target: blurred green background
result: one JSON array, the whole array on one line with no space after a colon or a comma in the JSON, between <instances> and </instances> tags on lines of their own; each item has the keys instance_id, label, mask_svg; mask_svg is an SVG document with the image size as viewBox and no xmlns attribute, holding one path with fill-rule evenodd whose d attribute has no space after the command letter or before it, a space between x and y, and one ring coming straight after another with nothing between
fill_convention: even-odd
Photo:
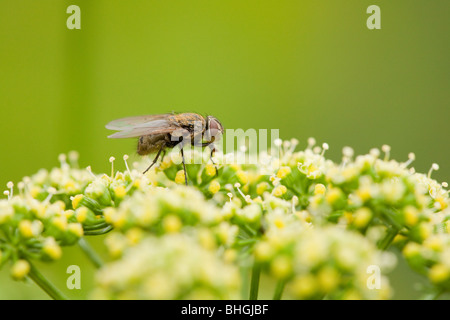
<instances>
[{"instance_id":1,"label":"blurred green background","mask_svg":"<svg viewBox=\"0 0 450 320\"><path fill-rule=\"evenodd\" d=\"M449 150L447 146L450 90L450 26L448 19L450 4L448 0L347 1L341 0L304 1L298 0L146 1L79 0L75 1L33 0L0 0L0 133L2 138L0 164L0 183L6 189L6 181L17 181L41 168L50 168L58 164L57 155L72 150L79 150L81 166L91 165L95 172L109 170L109 157L135 152L134 139L114 140L105 139L110 132L103 127L109 121L119 117L175 111L191 111L218 116L226 128L280 129L281 138L298 138L303 148L309 136L331 145L327 156L339 161L343 145L352 146L358 155L383 144L391 145L393 158L404 161L410 151L416 154L415 169L425 173L435 161L442 168L432 176L441 181L450 180ZM34 284L15 283L8 278L7 269L0 272L0 299L47 298ZM400 268L392 276L396 292L395 298L417 298L414 282L421 280L405 268ZM56 282L65 283L67 264L83 264L83 257L77 248L69 248L63 260L43 270ZM81 7L81 30L68 30L66 8L73 3ZM381 30L368 30L366 8L373 3L381 7ZM81 292L67 292L72 297L83 298L89 287L93 271L86 265Z\"/></svg>"}]
</instances>

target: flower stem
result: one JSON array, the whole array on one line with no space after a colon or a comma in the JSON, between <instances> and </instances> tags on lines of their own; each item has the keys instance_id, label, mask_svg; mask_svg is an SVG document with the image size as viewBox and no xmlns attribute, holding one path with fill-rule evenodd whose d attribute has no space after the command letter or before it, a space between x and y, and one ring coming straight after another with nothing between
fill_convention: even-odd
<instances>
[{"instance_id":1,"label":"flower stem","mask_svg":"<svg viewBox=\"0 0 450 320\"><path fill-rule=\"evenodd\" d=\"M102 229L96 230L86 230L84 231L84 235L100 235L105 234L111 231L114 228L110 225Z\"/></svg>"},{"instance_id":2,"label":"flower stem","mask_svg":"<svg viewBox=\"0 0 450 320\"><path fill-rule=\"evenodd\" d=\"M420 299L422 300L437 300L445 291L445 290L441 288L437 288L434 291L426 294Z\"/></svg>"},{"instance_id":3,"label":"flower stem","mask_svg":"<svg viewBox=\"0 0 450 320\"><path fill-rule=\"evenodd\" d=\"M258 239L251 238L250 239L246 239L240 240L237 241L236 245L241 246L251 245L252 244L256 242L257 240Z\"/></svg>"},{"instance_id":4,"label":"flower stem","mask_svg":"<svg viewBox=\"0 0 450 320\"><path fill-rule=\"evenodd\" d=\"M35 283L49 295L52 299L57 300L68 300L68 298L58 289L42 275L30 261L28 261L30 265L30 271L28 275Z\"/></svg>"},{"instance_id":5,"label":"flower stem","mask_svg":"<svg viewBox=\"0 0 450 320\"><path fill-rule=\"evenodd\" d=\"M285 281L283 280L279 280L277 283L273 297L273 300L280 300L282 296L284 289L285 285Z\"/></svg>"},{"instance_id":6,"label":"flower stem","mask_svg":"<svg viewBox=\"0 0 450 320\"><path fill-rule=\"evenodd\" d=\"M96 268L100 268L103 266L103 262L96 252L95 251L86 240L84 237L81 237L78 242L78 243L82 250L93 264Z\"/></svg>"},{"instance_id":7,"label":"flower stem","mask_svg":"<svg viewBox=\"0 0 450 320\"><path fill-rule=\"evenodd\" d=\"M391 226L387 231L385 236L378 244L378 248L381 250L386 250L389 246L399 231L399 229L393 226Z\"/></svg>"},{"instance_id":8,"label":"flower stem","mask_svg":"<svg viewBox=\"0 0 450 320\"><path fill-rule=\"evenodd\" d=\"M249 300L257 300L258 295L260 278L261 268L260 264L255 261L253 264L251 279L250 289Z\"/></svg>"}]
</instances>

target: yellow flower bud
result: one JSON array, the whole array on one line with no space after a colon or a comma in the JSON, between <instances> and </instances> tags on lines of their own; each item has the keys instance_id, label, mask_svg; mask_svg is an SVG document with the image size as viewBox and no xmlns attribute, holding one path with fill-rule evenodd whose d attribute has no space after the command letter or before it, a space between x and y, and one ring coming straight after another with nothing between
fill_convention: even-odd
<instances>
[{"instance_id":1,"label":"yellow flower bud","mask_svg":"<svg viewBox=\"0 0 450 320\"><path fill-rule=\"evenodd\" d=\"M41 188L37 186L33 186L30 190L30 196L31 194L32 198L36 198L39 194L41 192Z\"/></svg>"},{"instance_id":2,"label":"yellow flower bud","mask_svg":"<svg viewBox=\"0 0 450 320\"><path fill-rule=\"evenodd\" d=\"M127 243L127 239L124 235L119 233L114 233L116 234L111 234L111 236L107 237L105 241L107 248L112 257L116 258L121 256L126 247Z\"/></svg>"},{"instance_id":3,"label":"yellow flower bud","mask_svg":"<svg viewBox=\"0 0 450 320\"><path fill-rule=\"evenodd\" d=\"M42 219L46 218L46 210L45 206L41 203L38 203L34 205L32 211L35 212L37 218Z\"/></svg>"},{"instance_id":4,"label":"yellow flower bud","mask_svg":"<svg viewBox=\"0 0 450 320\"><path fill-rule=\"evenodd\" d=\"M278 217L274 219L273 224L279 229L283 228L285 225L284 220L282 218Z\"/></svg>"},{"instance_id":5,"label":"yellow flower bud","mask_svg":"<svg viewBox=\"0 0 450 320\"><path fill-rule=\"evenodd\" d=\"M343 216L343 217L345 220L347 224L351 224L353 222L354 218L353 214L349 211L344 211Z\"/></svg>"},{"instance_id":6,"label":"yellow flower bud","mask_svg":"<svg viewBox=\"0 0 450 320\"><path fill-rule=\"evenodd\" d=\"M236 175L240 183L244 185L244 184L248 183L249 179L248 175L245 171L241 170L238 170L236 173Z\"/></svg>"},{"instance_id":7,"label":"yellow flower bud","mask_svg":"<svg viewBox=\"0 0 450 320\"><path fill-rule=\"evenodd\" d=\"M65 190L69 190L70 191L75 189L75 182L72 180L70 180L66 182L63 187Z\"/></svg>"},{"instance_id":8,"label":"yellow flower bud","mask_svg":"<svg viewBox=\"0 0 450 320\"><path fill-rule=\"evenodd\" d=\"M126 233L126 237L130 245L134 245L138 244L143 237L144 236L143 231L142 229L136 227L129 229Z\"/></svg>"},{"instance_id":9,"label":"yellow flower bud","mask_svg":"<svg viewBox=\"0 0 450 320\"><path fill-rule=\"evenodd\" d=\"M4 223L14 216L14 210L6 201L1 203L0 204L0 224Z\"/></svg>"},{"instance_id":10,"label":"yellow flower bud","mask_svg":"<svg viewBox=\"0 0 450 320\"><path fill-rule=\"evenodd\" d=\"M78 222L82 223L86 220L88 213L88 209L85 207L81 207L76 210L76 218Z\"/></svg>"},{"instance_id":11,"label":"yellow flower bud","mask_svg":"<svg viewBox=\"0 0 450 320\"><path fill-rule=\"evenodd\" d=\"M27 276L30 271L31 268L29 262L25 260L21 259L18 259L13 265L11 269L11 275L15 280L19 280L23 279Z\"/></svg>"},{"instance_id":12,"label":"yellow flower bud","mask_svg":"<svg viewBox=\"0 0 450 320\"><path fill-rule=\"evenodd\" d=\"M164 157L163 161L162 161L157 169L160 170L164 170L170 167L173 163L171 157L167 156L168 157Z\"/></svg>"},{"instance_id":13,"label":"yellow flower bud","mask_svg":"<svg viewBox=\"0 0 450 320\"><path fill-rule=\"evenodd\" d=\"M75 210L76 209L78 208L81 201L83 197L83 195L81 194L77 194L79 195L74 196L72 200L72 206Z\"/></svg>"},{"instance_id":14,"label":"yellow flower bud","mask_svg":"<svg viewBox=\"0 0 450 320\"><path fill-rule=\"evenodd\" d=\"M344 300L361 300L361 294L357 291L354 289L352 289L346 292L345 293L342 298Z\"/></svg>"},{"instance_id":15,"label":"yellow flower bud","mask_svg":"<svg viewBox=\"0 0 450 320\"><path fill-rule=\"evenodd\" d=\"M141 183L141 179L135 179L133 182L133 186L138 189L140 189Z\"/></svg>"},{"instance_id":16,"label":"yellow flower bud","mask_svg":"<svg viewBox=\"0 0 450 320\"><path fill-rule=\"evenodd\" d=\"M314 194L317 195L324 195L326 191L326 187L322 184L316 184L314 188Z\"/></svg>"},{"instance_id":17,"label":"yellow flower bud","mask_svg":"<svg viewBox=\"0 0 450 320\"><path fill-rule=\"evenodd\" d=\"M201 229L198 234L198 238L200 243L204 248L209 249L215 249L216 245L215 239L214 236L210 230L206 229Z\"/></svg>"},{"instance_id":18,"label":"yellow flower bud","mask_svg":"<svg viewBox=\"0 0 450 320\"><path fill-rule=\"evenodd\" d=\"M218 181L217 180L213 180L212 182L211 180L210 186L209 184L208 191L212 194L216 194L220 189L220 185Z\"/></svg>"},{"instance_id":19,"label":"yellow flower bud","mask_svg":"<svg viewBox=\"0 0 450 320\"><path fill-rule=\"evenodd\" d=\"M370 221L372 217L372 213L370 209L365 207L363 207L356 210L356 212L354 214L353 224L358 228L363 228L367 226Z\"/></svg>"},{"instance_id":20,"label":"yellow flower bud","mask_svg":"<svg viewBox=\"0 0 450 320\"><path fill-rule=\"evenodd\" d=\"M59 259L61 257L62 253L61 247L57 244L54 238L50 237L45 240L44 245L42 251L46 254L51 258L55 260Z\"/></svg>"},{"instance_id":21,"label":"yellow flower bud","mask_svg":"<svg viewBox=\"0 0 450 320\"><path fill-rule=\"evenodd\" d=\"M283 179L291 173L291 168L287 166L284 166L282 167L278 170L277 175L278 178Z\"/></svg>"},{"instance_id":22,"label":"yellow flower bud","mask_svg":"<svg viewBox=\"0 0 450 320\"><path fill-rule=\"evenodd\" d=\"M108 207L104 209L103 213L104 219L105 217L105 222L110 224L113 223L113 220L115 212L116 212L114 208L110 207Z\"/></svg>"},{"instance_id":23,"label":"yellow flower bud","mask_svg":"<svg viewBox=\"0 0 450 320\"><path fill-rule=\"evenodd\" d=\"M371 191L369 187L363 186L356 190L356 195L364 202L368 201L371 197Z\"/></svg>"},{"instance_id":24,"label":"yellow flower bud","mask_svg":"<svg viewBox=\"0 0 450 320\"><path fill-rule=\"evenodd\" d=\"M124 186L122 185L118 185L120 186L115 187L113 191L114 191L114 194L116 198L120 199L124 198L126 194L126 190Z\"/></svg>"},{"instance_id":25,"label":"yellow flower bud","mask_svg":"<svg viewBox=\"0 0 450 320\"><path fill-rule=\"evenodd\" d=\"M273 195L277 197L281 197L283 195L287 192L287 188L283 185L277 185L279 186L275 187L273 191Z\"/></svg>"},{"instance_id":26,"label":"yellow flower bud","mask_svg":"<svg viewBox=\"0 0 450 320\"><path fill-rule=\"evenodd\" d=\"M216 170L215 166L211 164L207 164L205 167L205 171L206 175L207 175L211 177L215 175L216 175Z\"/></svg>"},{"instance_id":27,"label":"yellow flower bud","mask_svg":"<svg viewBox=\"0 0 450 320\"><path fill-rule=\"evenodd\" d=\"M258 195L261 195L268 189L269 185L267 182L262 182L257 185L256 191Z\"/></svg>"},{"instance_id":28,"label":"yellow flower bud","mask_svg":"<svg viewBox=\"0 0 450 320\"><path fill-rule=\"evenodd\" d=\"M405 222L408 226L412 226L416 225L419 219L419 212L416 207L411 206L407 206L404 210L404 216Z\"/></svg>"},{"instance_id":29,"label":"yellow flower bud","mask_svg":"<svg viewBox=\"0 0 450 320\"><path fill-rule=\"evenodd\" d=\"M420 250L421 248L419 244L413 242L409 242L403 249L403 253L406 258L410 258L416 255L420 254Z\"/></svg>"},{"instance_id":30,"label":"yellow flower bud","mask_svg":"<svg viewBox=\"0 0 450 320\"><path fill-rule=\"evenodd\" d=\"M419 233L422 240L427 239L432 233L432 226L428 224L423 223L419 225Z\"/></svg>"},{"instance_id":31,"label":"yellow flower bud","mask_svg":"<svg viewBox=\"0 0 450 320\"><path fill-rule=\"evenodd\" d=\"M437 235L433 235L424 240L423 245L426 247L431 249L435 251L442 251L443 247L443 245L442 238Z\"/></svg>"},{"instance_id":32,"label":"yellow flower bud","mask_svg":"<svg viewBox=\"0 0 450 320\"><path fill-rule=\"evenodd\" d=\"M66 230L67 226L67 218L66 220L65 216L61 216L57 217L54 217L52 220L52 224L58 228L59 230L64 231Z\"/></svg>"},{"instance_id":33,"label":"yellow flower bud","mask_svg":"<svg viewBox=\"0 0 450 320\"><path fill-rule=\"evenodd\" d=\"M317 292L317 282L314 276L309 274L308 275L298 276L292 280L290 287L291 291L297 298L307 298L313 295Z\"/></svg>"},{"instance_id":34,"label":"yellow flower bud","mask_svg":"<svg viewBox=\"0 0 450 320\"><path fill-rule=\"evenodd\" d=\"M449 270L448 266L447 266L443 264L437 264L433 266L432 266L429 271L429 275L428 275L430 279L433 283L440 283L445 281L449 278L450 274L450 270Z\"/></svg>"},{"instance_id":35,"label":"yellow flower bud","mask_svg":"<svg viewBox=\"0 0 450 320\"><path fill-rule=\"evenodd\" d=\"M340 189L336 188L333 188L329 189L326 195L326 200L329 204L333 205L336 201L340 199L342 195L342 191Z\"/></svg>"},{"instance_id":36,"label":"yellow flower bud","mask_svg":"<svg viewBox=\"0 0 450 320\"><path fill-rule=\"evenodd\" d=\"M269 243L265 242L261 242L255 246L255 258L259 261L266 261L270 259L274 253L274 251L272 247Z\"/></svg>"},{"instance_id":37,"label":"yellow flower bud","mask_svg":"<svg viewBox=\"0 0 450 320\"><path fill-rule=\"evenodd\" d=\"M177 172L176 175L175 179L175 183L180 184L184 184L185 182L185 175L184 170L181 170Z\"/></svg>"},{"instance_id":38,"label":"yellow flower bud","mask_svg":"<svg viewBox=\"0 0 450 320\"><path fill-rule=\"evenodd\" d=\"M68 219L75 215L75 211L71 209L66 210L64 211L64 215L66 218L67 219Z\"/></svg>"},{"instance_id":39,"label":"yellow flower bud","mask_svg":"<svg viewBox=\"0 0 450 320\"><path fill-rule=\"evenodd\" d=\"M438 208L441 210L443 210L447 208L448 207L448 203L446 199L445 199L441 196L438 197L437 196L435 200L438 205Z\"/></svg>"},{"instance_id":40,"label":"yellow flower bud","mask_svg":"<svg viewBox=\"0 0 450 320\"><path fill-rule=\"evenodd\" d=\"M64 202L60 200L59 200L54 203L53 204L54 206L59 207L61 211L64 211L66 208L66 206Z\"/></svg>"},{"instance_id":41,"label":"yellow flower bud","mask_svg":"<svg viewBox=\"0 0 450 320\"><path fill-rule=\"evenodd\" d=\"M174 233L178 232L181 228L182 226L182 222L178 216L172 214L167 216L163 219L162 225L163 223L163 228L166 232L170 233Z\"/></svg>"},{"instance_id":42,"label":"yellow flower bud","mask_svg":"<svg viewBox=\"0 0 450 320\"><path fill-rule=\"evenodd\" d=\"M119 229L123 227L127 221L127 214L123 211L118 211L113 217L112 225L113 223L114 227L119 228Z\"/></svg>"},{"instance_id":43,"label":"yellow flower bud","mask_svg":"<svg viewBox=\"0 0 450 320\"><path fill-rule=\"evenodd\" d=\"M338 285L340 280L340 276L338 271L334 268L330 267L323 267L318 273L317 278L318 276L318 281L321 288L323 292L329 292L335 289Z\"/></svg>"},{"instance_id":44,"label":"yellow flower bud","mask_svg":"<svg viewBox=\"0 0 450 320\"><path fill-rule=\"evenodd\" d=\"M235 249L231 249L229 248L225 250L223 256L225 262L231 263L235 261L237 261L236 260L238 256L237 251Z\"/></svg>"},{"instance_id":45,"label":"yellow flower bud","mask_svg":"<svg viewBox=\"0 0 450 320\"><path fill-rule=\"evenodd\" d=\"M28 238L32 237L33 235L32 225L31 221L27 220L20 220L18 228L20 233L23 237Z\"/></svg>"},{"instance_id":46,"label":"yellow flower bud","mask_svg":"<svg viewBox=\"0 0 450 320\"><path fill-rule=\"evenodd\" d=\"M82 225L79 223L69 223L67 228L69 232L70 232L78 237L82 237L84 233Z\"/></svg>"},{"instance_id":47,"label":"yellow flower bud","mask_svg":"<svg viewBox=\"0 0 450 320\"><path fill-rule=\"evenodd\" d=\"M392 242L393 243L399 243L408 239L406 236L399 234L397 234L394 238Z\"/></svg>"},{"instance_id":48,"label":"yellow flower bud","mask_svg":"<svg viewBox=\"0 0 450 320\"><path fill-rule=\"evenodd\" d=\"M450 221L448 220L444 222L445 228L446 233L450 233Z\"/></svg>"},{"instance_id":49,"label":"yellow flower bud","mask_svg":"<svg viewBox=\"0 0 450 320\"><path fill-rule=\"evenodd\" d=\"M285 278L289 276L292 270L292 264L290 259L286 256L282 255L282 256L277 257L271 262L270 267L271 272L276 278L281 279Z\"/></svg>"}]
</instances>

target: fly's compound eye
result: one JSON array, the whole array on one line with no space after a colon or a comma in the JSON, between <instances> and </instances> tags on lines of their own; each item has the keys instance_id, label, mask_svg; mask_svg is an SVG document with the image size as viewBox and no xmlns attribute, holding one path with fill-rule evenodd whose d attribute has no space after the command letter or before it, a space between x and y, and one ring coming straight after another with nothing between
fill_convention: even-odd
<instances>
[{"instance_id":1,"label":"fly's compound eye","mask_svg":"<svg viewBox=\"0 0 450 320\"><path fill-rule=\"evenodd\" d=\"M208 135L211 137L218 138L219 135L223 134L223 127L220 122L216 118L212 117L211 116L208 120Z\"/></svg>"}]
</instances>

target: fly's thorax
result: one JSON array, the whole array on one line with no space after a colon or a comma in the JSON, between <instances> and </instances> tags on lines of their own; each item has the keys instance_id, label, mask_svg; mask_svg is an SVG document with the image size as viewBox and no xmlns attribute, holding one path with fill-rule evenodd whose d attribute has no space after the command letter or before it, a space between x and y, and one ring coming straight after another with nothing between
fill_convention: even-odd
<instances>
[{"instance_id":1,"label":"fly's thorax","mask_svg":"<svg viewBox=\"0 0 450 320\"><path fill-rule=\"evenodd\" d=\"M177 114L169 116L169 121L176 123L179 127L184 128L190 131L194 130L195 127L203 127L203 129L206 125L206 121L204 117L198 114L194 113L180 113L182 114Z\"/></svg>"}]
</instances>

